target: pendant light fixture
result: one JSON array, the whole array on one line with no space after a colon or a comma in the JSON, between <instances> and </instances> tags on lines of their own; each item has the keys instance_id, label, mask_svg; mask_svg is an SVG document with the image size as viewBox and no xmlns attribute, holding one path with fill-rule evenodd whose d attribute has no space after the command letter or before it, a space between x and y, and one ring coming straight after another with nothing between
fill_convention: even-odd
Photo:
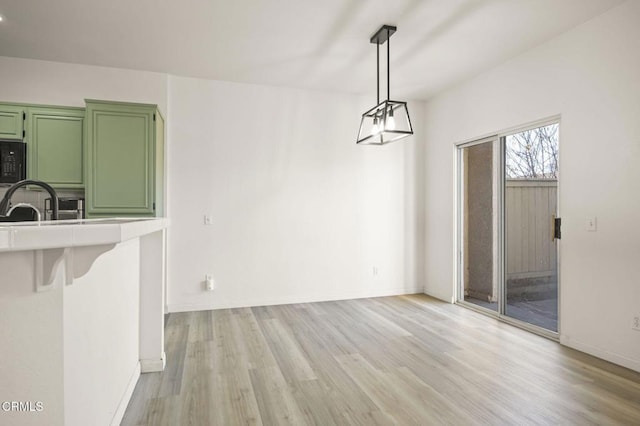
<instances>
[{"instance_id":1,"label":"pendant light fixture","mask_svg":"<svg viewBox=\"0 0 640 426\"><path fill-rule=\"evenodd\" d=\"M371 43L376 44L377 56L377 105L364 113L362 117L356 144L366 144L381 145L392 142L413 134L413 132L406 102L390 100L390 69L389 65L390 61L390 37L396 32L396 26L384 25L370 39ZM380 45L384 44L387 41L387 99L380 103Z\"/></svg>"}]
</instances>

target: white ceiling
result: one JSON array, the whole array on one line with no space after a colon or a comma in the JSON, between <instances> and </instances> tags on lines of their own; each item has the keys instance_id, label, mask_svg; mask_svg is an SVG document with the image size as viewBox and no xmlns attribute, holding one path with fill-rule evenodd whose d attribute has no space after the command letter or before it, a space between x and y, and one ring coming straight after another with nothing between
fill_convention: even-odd
<instances>
[{"instance_id":1,"label":"white ceiling","mask_svg":"<svg viewBox=\"0 0 640 426\"><path fill-rule=\"evenodd\" d=\"M620 4L623 0L203 0L0 0L0 55L162 72L176 75L280 86L370 94L375 93L375 45L369 43L369 37L383 24L397 25L398 30L391 40L391 98L426 99L438 91L471 77Z\"/></svg>"}]
</instances>

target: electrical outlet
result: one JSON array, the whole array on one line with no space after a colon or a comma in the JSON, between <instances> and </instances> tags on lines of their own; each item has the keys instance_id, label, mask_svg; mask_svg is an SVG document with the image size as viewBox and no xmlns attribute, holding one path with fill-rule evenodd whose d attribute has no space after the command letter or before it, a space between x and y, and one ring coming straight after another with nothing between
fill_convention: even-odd
<instances>
[{"instance_id":1,"label":"electrical outlet","mask_svg":"<svg viewBox=\"0 0 640 426\"><path fill-rule=\"evenodd\" d=\"M213 291L215 287L215 282L212 275L205 275L205 289L208 291Z\"/></svg>"},{"instance_id":2,"label":"electrical outlet","mask_svg":"<svg viewBox=\"0 0 640 426\"><path fill-rule=\"evenodd\" d=\"M379 272L379 270L378 266L373 266L372 272L373 274L373 276L377 276Z\"/></svg>"},{"instance_id":3,"label":"electrical outlet","mask_svg":"<svg viewBox=\"0 0 640 426\"><path fill-rule=\"evenodd\" d=\"M213 219L211 215L205 215L204 218L204 224L207 225L212 225L213 223Z\"/></svg>"},{"instance_id":4,"label":"electrical outlet","mask_svg":"<svg viewBox=\"0 0 640 426\"><path fill-rule=\"evenodd\" d=\"M640 314L635 316L634 316L632 324L632 329L638 331L640 331Z\"/></svg>"}]
</instances>

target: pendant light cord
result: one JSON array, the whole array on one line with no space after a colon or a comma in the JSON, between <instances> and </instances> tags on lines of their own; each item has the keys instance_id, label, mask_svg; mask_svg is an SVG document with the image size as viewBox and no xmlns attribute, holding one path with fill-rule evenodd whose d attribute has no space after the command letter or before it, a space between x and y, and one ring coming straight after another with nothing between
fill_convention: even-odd
<instances>
[{"instance_id":1,"label":"pendant light cord","mask_svg":"<svg viewBox=\"0 0 640 426\"><path fill-rule=\"evenodd\" d=\"M377 50L377 54L376 58L377 62L377 91L376 89L377 97L377 103L375 104L379 104L380 102L379 98L380 94L380 81L379 83L380 78L380 74L379 57L380 56L379 51L379 43L376 43Z\"/></svg>"},{"instance_id":2,"label":"pendant light cord","mask_svg":"<svg viewBox=\"0 0 640 426\"><path fill-rule=\"evenodd\" d=\"M387 34L387 100L390 100L390 38L389 31L388 29L386 30Z\"/></svg>"}]
</instances>

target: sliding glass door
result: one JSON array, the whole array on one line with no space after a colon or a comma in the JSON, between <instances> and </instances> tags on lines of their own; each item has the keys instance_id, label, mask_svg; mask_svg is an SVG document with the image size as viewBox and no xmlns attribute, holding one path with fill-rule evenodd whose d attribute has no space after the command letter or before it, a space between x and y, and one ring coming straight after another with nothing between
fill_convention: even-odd
<instances>
[{"instance_id":1,"label":"sliding glass door","mask_svg":"<svg viewBox=\"0 0 640 426\"><path fill-rule=\"evenodd\" d=\"M559 235L558 202L558 145L559 123L553 121L458 146L458 264L458 301L533 329L554 333L558 332L558 241Z\"/></svg>"}]
</instances>

